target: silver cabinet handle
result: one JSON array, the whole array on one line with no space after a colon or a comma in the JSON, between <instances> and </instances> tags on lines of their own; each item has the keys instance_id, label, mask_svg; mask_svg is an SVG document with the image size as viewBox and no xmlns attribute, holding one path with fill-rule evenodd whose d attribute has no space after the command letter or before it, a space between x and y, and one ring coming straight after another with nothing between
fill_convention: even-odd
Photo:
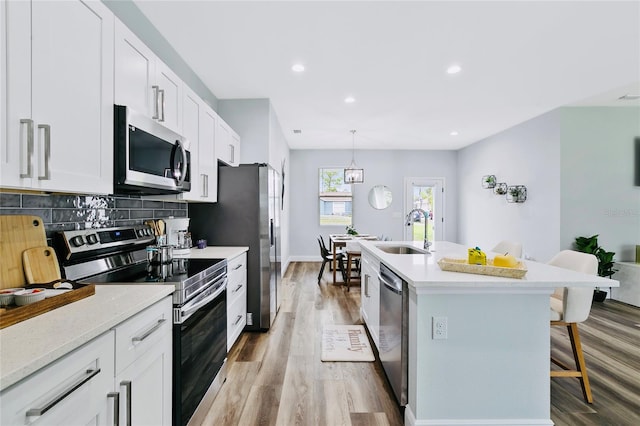
<instances>
[{"instance_id":1,"label":"silver cabinet handle","mask_svg":"<svg viewBox=\"0 0 640 426\"><path fill-rule=\"evenodd\" d=\"M243 266L242 262L241 264L239 264L233 269L234 271L239 269Z\"/></svg>"},{"instance_id":2,"label":"silver cabinet handle","mask_svg":"<svg viewBox=\"0 0 640 426\"><path fill-rule=\"evenodd\" d=\"M154 92L154 114L151 119L159 119L159 103L158 105L159 99L159 86L153 84L152 89Z\"/></svg>"},{"instance_id":3,"label":"silver cabinet handle","mask_svg":"<svg viewBox=\"0 0 640 426\"><path fill-rule=\"evenodd\" d=\"M165 90L163 89L159 89L159 93L161 96L161 104L160 102L161 109L160 107L161 114L159 119L158 120L158 121L163 122L165 121Z\"/></svg>"},{"instance_id":4,"label":"silver cabinet handle","mask_svg":"<svg viewBox=\"0 0 640 426\"><path fill-rule=\"evenodd\" d=\"M26 413L26 417L36 417L41 416L79 388L90 380L95 376L100 373L101 369L98 368L94 369L90 369L86 370L85 375L55 396L40 408L31 408Z\"/></svg>"},{"instance_id":5,"label":"silver cabinet handle","mask_svg":"<svg viewBox=\"0 0 640 426\"><path fill-rule=\"evenodd\" d=\"M27 168L26 173L21 173L20 176L22 178L32 178L32 169L34 142L34 124L33 120L29 119L21 119L20 124L22 125L27 124L26 141L27 158L26 156L27 163ZM22 155L21 157L21 165L22 163Z\"/></svg>"},{"instance_id":6,"label":"silver cabinet handle","mask_svg":"<svg viewBox=\"0 0 640 426\"><path fill-rule=\"evenodd\" d=\"M153 333L159 329L166 320L166 319L162 318L164 319L159 319L155 325L140 336L136 336L132 338L132 342L141 342L151 335Z\"/></svg>"},{"instance_id":7,"label":"silver cabinet handle","mask_svg":"<svg viewBox=\"0 0 640 426\"><path fill-rule=\"evenodd\" d=\"M367 274L365 274L365 297L370 297L369 292L369 280L370 276Z\"/></svg>"},{"instance_id":8,"label":"silver cabinet handle","mask_svg":"<svg viewBox=\"0 0 640 426\"><path fill-rule=\"evenodd\" d=\"M131 394L132 382L130 381L121 381L119 386L125 386L127 391L126 398L126 424L127 426L131 426L132 424L132 399Z\"/></svg>"},{"instance_id":9,"label":"silver cabinet handle","mask_svg":"<svg viewBox=\"0 0 640 426\"><path fill-rule=\"evenodd\" d=\"M50 169L49 164L51 152L51 126L46 124L38 125L38 129L44 129L44 148L43 152L44 164L44 174L38 176L38 180L50 180Z\"/></svg>"},{"instance_id":10,"label":"silver cabinet handle","mask_svg":"<svg viewBox=\"0 0 640 426\"><path fill-rule=\"evenodd\" d=\"M113 411L114 417L113 426L119 426L119 392L109 392L107 395L108 398L113 398L114 400L114 413Z\"/></svg>"},{"instance_id":11,"label":"silver cabinet handle","mask_svg":"<svg viewBox=\"0 0 640 426\"><path fill-rule=\"evenodd\" d=\"M243 284L239 284L232 292L233 293L238 292L243 286Z\"/></svg>"},{"instance_id":12,"label":"silver cabinet handle","mask_svg":"<svg viewBox=\"0 0 640 426\"><path fill-rule=\"evenodd\" d=\"M206 174L201 174L203 180L202 181L203 189L202 193L202 197L208 197L208 175Z\"/></svg>"},{"instance_id":13,"label":"silver cabinet handle","mask_svg":"<svg viewBox=\"0 0 640 426\"><path fill-rule=\"evenodd\" d=\"M233 144L229 144L230 150L230 162L233 163L235 162L235 148Z\"/></svg>"},{"instance_id":14,"label":"silver cabinet handle","mask_svg":"<svg viewBox=\"0 0 640 426\"><path fill-rule=\"evenodd\" d=\"M238 315L236 320L233 325L235 326L236 325L241 321L242 317L242 315Z\"/></svg>"}]
</instances>

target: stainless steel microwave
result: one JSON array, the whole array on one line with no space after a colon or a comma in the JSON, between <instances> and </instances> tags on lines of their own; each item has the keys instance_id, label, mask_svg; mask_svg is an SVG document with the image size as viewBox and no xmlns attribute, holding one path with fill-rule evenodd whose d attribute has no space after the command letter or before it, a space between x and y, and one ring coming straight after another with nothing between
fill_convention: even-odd
<instances>
[{"instance_id":1,"label":"stainless steel microwave","mask_svg":"<svg viewBox=\"0 0 640 426\"><path fill-rule=\"evenodd\" d=\"M125 106L115 105L114 114L114 194L137 194L141 195L172 194L189 191L191 187L190 180L190 151L185 147L189 144L185 138L153 120Z\"/></svg>"}]
</instances>

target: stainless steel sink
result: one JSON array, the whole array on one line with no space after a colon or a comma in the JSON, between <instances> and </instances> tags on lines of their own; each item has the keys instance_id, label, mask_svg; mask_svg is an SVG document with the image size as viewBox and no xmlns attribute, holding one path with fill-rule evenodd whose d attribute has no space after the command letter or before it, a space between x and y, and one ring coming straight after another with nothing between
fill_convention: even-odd
<instances>
[{"instance_id":1,"label":"stainless steel sink","mask_svg":"<svg viewBox=\"0 0 640 426\"><path fill-rule=\"evenodd\" d=\"M403 246L381 245L377 245L376 247L381 250L387 253L394 254L425 254L425 251L411 246Z\"/></svg>"}]
</instances>

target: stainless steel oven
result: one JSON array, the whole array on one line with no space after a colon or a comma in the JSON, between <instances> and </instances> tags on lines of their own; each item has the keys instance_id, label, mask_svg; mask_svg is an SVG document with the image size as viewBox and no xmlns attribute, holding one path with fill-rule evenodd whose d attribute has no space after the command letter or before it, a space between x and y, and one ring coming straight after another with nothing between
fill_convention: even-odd
<instances>
[{"instance_id":1,"label":"stainless steel oven","mask_svg":"<svg viewBox=\"0 0 640 426\"><path fill-rule=\"evenodd\" d=\"M59 234L56 243L66 278L85 282L100 283L170 284L175 286L173 303L173 425L201 424L222 383L226 380L227 336L226 290L227 282L227 264L225 259L196 259L174 258L170 264L147 264L145 247L155 239L147 226L139 226L96 230L64 231Z\"/></svg>"}]
</instances>

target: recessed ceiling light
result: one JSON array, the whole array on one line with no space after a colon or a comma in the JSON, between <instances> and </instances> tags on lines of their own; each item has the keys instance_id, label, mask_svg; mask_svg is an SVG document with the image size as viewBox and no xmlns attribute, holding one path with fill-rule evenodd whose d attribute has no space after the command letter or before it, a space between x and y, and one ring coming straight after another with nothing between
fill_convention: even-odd
<instances>
[{"instance_id":1,"label":"recessed ceiling light","mask_svg":"<svg viewBox=\"0 0 640 426\"><path fill-rule=\"evenodd\" d=\"M452 64L454 65L450 65L447 69L447 73L450 74L455 74L460 72L461 70L461 66L456 64Z\"/></svg>"},{"instance_id":2,"label":"recessed ceiling light","mask_svg":"<svg viewBox=\"0 0 640 426\"><path fill-rule=\"evenodd\" d=\"M294 64L291 69L292 69L292 71L299 73L303 72L305 69L304 65L297 63L298 64Z\"/></svg>"},{"instance_id":3,"label":"recessed ceiling light","mask_svg":"<svg viewBox=\"0 0 640 426\"><path fill-rule=\"evenodd\" d=\"M450 134L452 136L457 136L459 134L458 131L451 131Z\"/></svg>"},{"instance_id":4,"label":"recessed ceiling light","mask_svg":"<svg viewBox=\"0 0 640 426\"><path fill-rule=\"evenodd\" d=\"M351 96L349 96L344 99L345 104L346 103L353 103L355 102L355 98Z\"/></svg>"}]
</instances>

